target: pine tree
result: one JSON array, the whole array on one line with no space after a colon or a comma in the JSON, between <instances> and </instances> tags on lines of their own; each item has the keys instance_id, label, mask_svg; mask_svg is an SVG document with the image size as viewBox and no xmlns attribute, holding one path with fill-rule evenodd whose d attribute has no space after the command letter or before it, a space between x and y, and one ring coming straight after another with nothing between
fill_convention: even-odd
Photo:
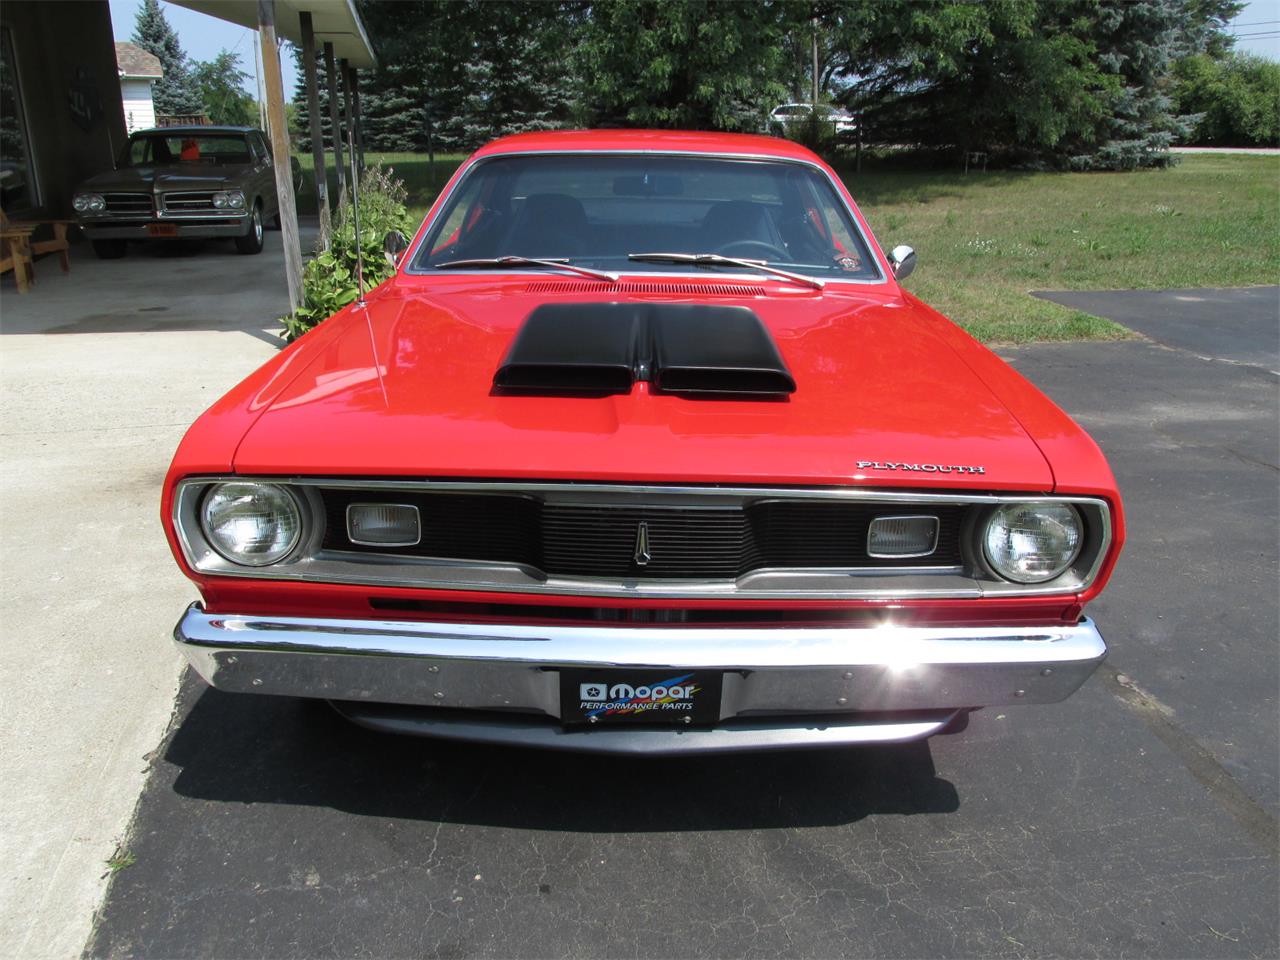
<instances>
[{"instance_id":1,"label":"pine tree","mask_svg":"<svg viewBox=\"0 0 1280 960\"><path fill-rule=\"evenodd\" d=\"M153 100L156 113L162 115L183 115L202 114L203 102L200 88L191 75L186 58L175 32L169 24L157 0L144 0L138 11L132 42L159 58L164 76L153 84Z\"/></svg>"},{"instance_id":2,"label":"pine tree","mask_svg":"<svg viewBox=\"0 0 1280 960\"><path fill-rule=\"evenodd\" d=\"M429 140L437 151L470 149L505 133L567 125L574 109L574 87L569 50L574 42L578 7L571 3L517 4L468 0L379 3L365 1L359 9L380 60L376 70L360 74L361 113L366 147L374 150L424 152ZM295 93L303 149L309 149L309 120L304 77L299 53L299 78ZM322 57L317 57L322 131L329 142L327 96Z\"/></svg>"},{"instance_id":3,"label":"pine tree","mask_svg":"<svg viewBox=\"0 0 1280 960\"><path fill-rule=\"evenodd\" d=\"M1110 114L1101 121L1096 150L1071 156L1071 166L1080 169L1126 170L1152 166L1166 166L1174 161L1168 148L1176 141L1190 136L1198 117L1174 113L1172 69L1176 60L1192 51L1202 40L1191 32L1192 21L1187 0L1103 0L1094 32L1099 64L1119 81L1119 89L1112 97Z\"/></svg>"}]
</instances>

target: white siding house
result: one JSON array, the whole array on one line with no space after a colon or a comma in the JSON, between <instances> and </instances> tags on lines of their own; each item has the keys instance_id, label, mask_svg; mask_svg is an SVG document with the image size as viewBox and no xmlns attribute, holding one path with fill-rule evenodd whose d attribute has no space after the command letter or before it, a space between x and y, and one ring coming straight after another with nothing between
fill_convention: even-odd
<instances>
[{"instance_id":1,"label":"white siding house","mask_svg":"<svg viewBox=\"0 0 1280 960\"><path fill-rule=\"evenodd\" d=\"M158 58L134 44L126 42L117 42L115 46L125 121L128 132L155 127L156 119L152 96L152 84L163 76L161 65Z\"/></svg>"}]
</instances>

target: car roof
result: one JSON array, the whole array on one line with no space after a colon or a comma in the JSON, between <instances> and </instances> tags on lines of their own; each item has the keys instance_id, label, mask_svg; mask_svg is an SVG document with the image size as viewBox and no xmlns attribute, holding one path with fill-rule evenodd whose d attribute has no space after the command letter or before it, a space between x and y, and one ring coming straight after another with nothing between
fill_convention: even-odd
<instances>
[{"instance_id":1,"label":"car roof","mask_svg":"<svg viewBox=\"0 0 1280 960\"><path fill-rule=\"evenodd\" d=\"M701 153L711 155L750 156L820 162L815 154L799 144L780 138L751 134L662 130L628 130L571 130L530 132L503 137L484 146L476 153L476 157L535 152L614 152Z\"/></svg>"},{"instance_id":2,"label":"car roof","mask_svg":"<svg viewBox=\"0 0 1280 960\"><path fill-rule=\"evenodd\" d=\"M135 131L131 136L150 134L211 134L244 133L255 131L257 128L246 126L218 125L173 125L175 126L158 127Z\"/></svg>"}]
</instances>

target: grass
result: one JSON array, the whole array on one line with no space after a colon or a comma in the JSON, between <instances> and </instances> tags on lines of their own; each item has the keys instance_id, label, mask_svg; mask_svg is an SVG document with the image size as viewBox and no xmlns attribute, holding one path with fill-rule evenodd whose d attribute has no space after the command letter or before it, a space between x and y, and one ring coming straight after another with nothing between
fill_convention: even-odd
<instances>
[{"instance_id":1,"label":"grass","mask_svg":"<svg viewBox=\"0 0 1280 960\"><path fill-rule=\"evenodd\" d=\"M1130 335L1122 326L1027 295L1032 290L1117 289L1242 286L1280 282L1280 157L1187 155L1172 169L1129 173L932 172L844 171L845 180L881 244L910 243L917 251L920 265L904 286L985 342L1024 342L1046 340L1119 339ZM433 167L420 153L368 154L367 161L393 167L406 184L412 216L420 220L463 156L438 154ZM303 191L299 208L315 211L314 194ZM299 157L309 174L312 158Z\"/></svg>"},{"instance_id":2,"label":"grass","mask_svg":"<svg viewBox=\"0 0 1280 960\"><path fill-rule=\"evenodd\" d=\"M1124 173L1094 173L950 172L846 174L846 182L884 247L907 242L916 248L920 265L904 286L984 341L1019 342L1042 340L1109 339L1128 335L1121 326L1026 295L1033 290L1133 289L1242 286L1280 282L1280 157L1188 155L1172 169Z\"/></svg>"},{"instance_id":3,"label":"grass","mask_svg":"<svg viewBox=\"0 0 1280 960\"><path fill-rule=\"evenodd\" d=\"M105 862L110 873L117 873L124 869L128 868L136 863L136 856L131 852L123 851L116 851L118 852Z\"/></svg>"}]
</instances>

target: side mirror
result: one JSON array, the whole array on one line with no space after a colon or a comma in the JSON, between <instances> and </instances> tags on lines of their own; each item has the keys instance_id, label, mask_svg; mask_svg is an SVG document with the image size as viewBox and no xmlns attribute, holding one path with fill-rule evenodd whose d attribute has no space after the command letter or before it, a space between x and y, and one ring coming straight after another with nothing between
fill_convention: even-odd
<instances>
[{"instance_id":1,"label":"side mirror","mask_svg":"<svg viewBox=\"0 0 1280 960\"><path fill-rule=\"evenodd\" d=\"M905 244L894 247L888 255L895 279L899 281L903 280L914 271L916 264L916 254L913 248Z\"/></svg>"},{"instance_id":2,"label":"side mirror","mask_svg":"<svg viewBox=\"0 0 1280 960\"><path fill-rule=\"evenodd\" d=\"M403 233L397 230L392 230L385 235L384 242L384 250L390 263L394 266L398 265L402 255L408 248L409 242Z\"/></svg>"}]
</instances>

